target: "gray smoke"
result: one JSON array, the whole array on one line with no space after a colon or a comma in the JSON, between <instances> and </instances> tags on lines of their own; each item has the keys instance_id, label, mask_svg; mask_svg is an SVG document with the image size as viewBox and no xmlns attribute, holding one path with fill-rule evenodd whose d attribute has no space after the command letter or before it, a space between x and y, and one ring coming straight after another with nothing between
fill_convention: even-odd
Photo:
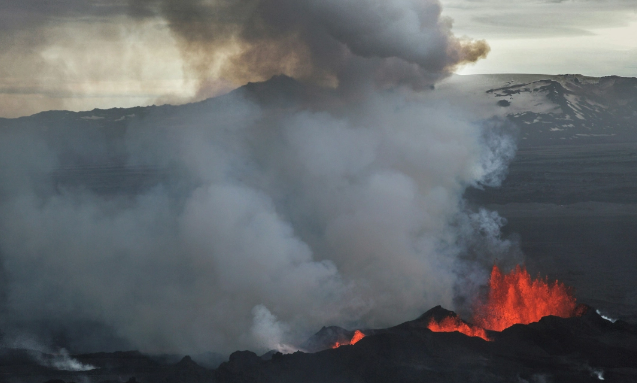
<instances>
[{"instance_id":1,"label":"gray smoke","mask_svg":"<svg viewBox=\"0 0 637 383\"><path fill-rule=\"evenodd\" d=\"M21 131L3 139L3 189L1 245L9 285L4 322L9 327L40 320L62 323L86 319L112 328L115 336L145 350L229 350L263 345L263 339L275 334L276 344L290 344L326 324L382 326L408 319L437 303L452 307L458 270L469 247L498 241L500 221L495 213L467 211L460 199L465 187L495 178L492 157L493 148L483 142L490 124L473 123L433 94L388 91L368 94L363 100L330 99L330 106L314 105L321 110L265 108L236 93L202 107L166 115L161 110L132 122L118 140L106 137L107 130L48 135L43 131ZM153 186L124 195L102 193L82 184L62 183L49 190L47 180L56 168L80 166L70 161L113 161L110 157L125 158L129 169L157 168L163 176ZM501 135L497 149L513 142Z\"/></svg>"},{"instance_id":2,"label":"gray smoke","mask_svg":"<svg viewBox=\"0 0 637 383\"><path fill-rule=\"evenodd\" d=\"M88 371L96 368L89 364L85 364L70 356L68 351L62 348L55 351L43 345L31 337L25 337L22 335L16 338L3 339L3 347L26 350L28 355L37 363L42 366L63 371Z\"/></svg>"},{"instance_id":3,"label":"gray smoke","mask_svg":"<svg viewBox=\"0 0 637 383\"><path fill-rule=\"evenodd\" d=\"M260 66L276 63L281 54L308 54L301 79L335 76L329 86L303 85L283 76L201 104L130 111L95 111L90 114L52 114L24 120L0 132L0 246L5 284L1 323L4 332L31 333L79 350L135 348L153 352L177 351L192 352L267 348L290 349L322 325L381 327L411 319L437 303L453 309L459 286L468 278L483 284L485 265L516 252L513 245L499 237L502 220L496 213L467 208L461 197L466 188L498 185L515 150L514 135L498 120L483 121L468 108L454 107L452 98L441 99L435 91L415 91L443 77L458 63L482 56L484 44L461 41L450 33L450 22L440 18L440 5L433 1L357 1L297 1L215 2L211 9L198 1L137 3L136 16L161 11L184 41L184 54L214 55L218 38L240 41L241 49L229 67L265 75ZM193 8L203 17L216 15L218 24L193 20ZM107 183L123 180L131 184L114 192ZM85 127L87 120L105 127ZM288 73L277 65L270 71Z\"/></svg>"},{"instance_id":4,"label":"gray smoke","mask_svg":"<svg viewBox=\"0 0 637 383\"><path fill-rule=\"evenodd\" d=\"M438 0L398 0L390 1L368 0L231 0L208 1L202 0L130 0L132 16L143 18L159 14L165 18L178 43L189 74L200 81L202 88L200 92L205 94L206 81L215 75L240 83L263 80L280 73L317 83L335 85L374 78L379 85L402 83L418 88L429 86L450 73L458 65L474 62L487 56L489 48L486 42L455 37L451 31L452 20L441 16L441 6Z\"/></svg>"}]
</instances>

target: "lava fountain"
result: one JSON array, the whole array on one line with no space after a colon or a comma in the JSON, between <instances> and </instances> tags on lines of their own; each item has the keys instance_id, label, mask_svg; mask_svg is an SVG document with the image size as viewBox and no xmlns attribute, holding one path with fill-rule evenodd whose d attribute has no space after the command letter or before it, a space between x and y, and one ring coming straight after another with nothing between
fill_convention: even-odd
<instances>
[{"instance_id":1,"label":"lava fountain","mask_svg":"<svg viewBox=\"0 0 637 383\"><path fill-rule=\"evenodd\" d=\"M532 280L525 267L518 266L508 274L503 274L498 267L494 265L489 282L489 294L485 304L478 306L474 314L474 323L486 329L497 331L501 331L515 324L527 324L539 321L542 317L550 315L566 318L574 315L577 300L571 295L571 289L558 281L550 284L547 278Z\"/></svg>"},{"instance_id":2,"label":"lava fountain","mask_svg":"<svg viewBox=\"0 0 637 383\"><path fill-rule=\"evenodd\" d=\"M489 281L489 291L486 301L478 305L474 312L473 320L474 326L466 324L459 317L452 317L444 318L440 323L433 320L427 325L429 329L436 332L448 332L457 331L470 336L477 336L489 341L485 330L501 331L515 324L527 324L539 321L543 317L551 315L566 318L576 315L576 300L571 293L571 289L558 281L550 283L547 278L543 279L539 278L533 280L524 266L518 266L508 274L503 274L498 267L494 264Z\"/></svg>"},{"instance_id":3,"label":"lava fountain","mask_svg":"<svg viewBox=\"0 0 637 383\"><path fill-rule=\"evenodd\" d=\"M365 333L364 335L360 330L356 330L350 341L347 343L343 343L337 342L331 347L334 349L344 345L353 345L365 337Z\"/></svg>"}]
</instances>

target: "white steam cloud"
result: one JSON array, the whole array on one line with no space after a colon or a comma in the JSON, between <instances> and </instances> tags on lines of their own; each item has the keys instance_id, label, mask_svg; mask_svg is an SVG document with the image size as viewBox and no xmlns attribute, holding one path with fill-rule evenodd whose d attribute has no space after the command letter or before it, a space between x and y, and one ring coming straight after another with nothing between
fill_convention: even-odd
<instances>
[{"instance_id":1,"label":"white steam cloud","mask_svg":"<svg viewBox=\"0 0 637 383\"><path fill-rule=\"evenodd\" d=\"M20 336L9 341L5 340L4 346L9 348L22 349L27 351L29 356L33 358L36 362L42 366L63 371L88 371L97 368L89 364L85 364L70 356L69 352L63 348L54 351L33 339Z\"/></svg>"},{"instance_id":2,"label":"white steam cloud","mask_svg":"<svg viewBox=\"0 0 637 383\"><path fill-rule=\"evenodd\" d=\"M500 217L489 211L467 212L460 197L467 186L479 184L505 167L494 169L492 147L483 143L485 135L503 133L469 121L469 117L427 95L389 92L372 93L357 103L339 104L334 109L281 112L263 109L238 92L193 113L187 110L169 118L159 111L129 126L120 142L102 142L78 130L73 137L55 137L45 144L40 136L22 133L20 140L40 141L37 151L14 155L4 168L7 175L25 178L3 183L0 242L5 270L11 281L6 303L8 325L40 318L94 321L112 327L118 336L143 349L230 350L264 343L258 337L246 337L253 325L252 315L265 316L252 308L265 306L292 330L275 343L292 343L294 336L328 324L381 326L408 319L437 303L451 308L460 268L479 263L462 259L470 245L503 244L505 248L480 256L488 262L508 251L499 237ZM46 164L82 156L82 151L96 153L107 143L127 159L128 168L158 168L165 177L154 186L128 195L102 193L83 186L58 184L56 190L46 189ZM497 148L514 145L512 139L501 136ZM59 148L72 138L81 146ZM3 140L4 145L15 145L16 140Z\"/></svg>"},{"instance_id":3,"label":"white steam cloud","mask_svg":"<svg viewBox=\"0 0 637 383\"><path fill-rule=\"evenodd\" d=\"M179 108L166 107L137 111L141 117L124 120L125 126L85 127L88 121L69 113L18 121L0 132L0 241L4 279L1 328L42 334L61 333L67 345L84 350L107 348L105 339L113 339L112 348L127 346L149 351L231 351L241 348L286 348L324 325L382 327L415 317L433 305L462 306L460 297L484 281L484 266L515 253L513 244L499 238L502 219L492 212L470 210L461 199L467 186L498 185L515 150L515 140L506 124L495 120L482 121L468 109L453 106L454 99L438 100L436 92L415 92L426 81L444 77L452 66L467 60L473 43L462 43L451 34L449 22L441 19L437 1L258 2L259 17L273 28L278 9L286 30L311 47L312 67L337 73L338 87L319 88L282 77L211 101ZM342 47L345 59L339 69L327 64ZM118 111L96 111L113 120L121 118ZM291 10L302 9L301 19L293 22ZM111 187L128 181L126 188Z\"/></svg>"},{"instance_id":4,"label":"white steam cloud","mask_svg":"<svg viewBox=\"0 0 637 383\"><path fill-rule=\"evenodd\" d=\"M618 320L607 316L603 314L598 310L596 310L596 313L602 317L604 319L611 322L612 323L614 323Z\"/></svg>"},{"instance_id":5,"label":"white steam cloud","mask_svg":"<svg viewBox=\"0 0 637 383\"><path fill-rule=\"evenodd\" d=\"M257 305L252 309L253 317L253 325L251 329L251 334L260 342L260 346L268 350L275 350L284 353L291 353L299 350L298 348L281 342L285 335L289 330L286 325L278 321L276 317L263 305Z\"/></svg>"}]
</instances>

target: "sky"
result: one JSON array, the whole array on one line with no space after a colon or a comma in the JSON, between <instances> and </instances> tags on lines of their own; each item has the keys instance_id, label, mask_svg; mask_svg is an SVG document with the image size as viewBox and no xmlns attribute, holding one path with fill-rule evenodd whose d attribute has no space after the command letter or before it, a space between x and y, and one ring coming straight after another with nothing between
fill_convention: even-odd
<instances>
[{"instance_id":1,"label":"sky","mask_svg":"<svg viewBox=\"0 0 637 383\"><path fill-rule=\"evenodd\" d=\"M509 1L497 0L443 0L444 12L455 20L455 32L487 40L492 49L488 58L461 69L458 73L463 74L498 73L529 73L554 74L577 73L592 76L617 75L631 77L637 76L637 2L616 0L566 0L540 1L518 0Z\"/></svg>"},{"instance_id":2,"label":"sky","mask_svg":"<svg viewBox=\"0 0 637 383\"><path fill-rule=\"evenodd\" d=\"M160 2L156 0L81 1L77 0L50 1L40 0L15 1L1 0L0 8L0 116L12 118L57 109L80 110L171 103L184 103L222 94L249 81L260 81L266 79L258 76L225 76L219 63L232 54L234 47L230 44L195 48L211 50L205 56L208 61L188 62L183 57L193 54L193 49L180 46L180 31L174 28L174 15L196 5L216 3L208 0L191 0L180 3L184 7L171 14L153 11L152 5ZM512 73L532 73L551 74L578 73L591 76L619 75L624 76L637 76L637 10L637 2L627 0L441 0L443 15L453 20L453 31L456 35L485 40L492 49L486 59L457 68L457 74ZM215 24L214 13L200 15L196 23ZM242 1L246 6L236 12L239 16L249 14L249 1ZM201 75L193 76L193 71L206 71L203 87ZM232 3L218 0L219 5Z\"/></svg>"}]
</instances>

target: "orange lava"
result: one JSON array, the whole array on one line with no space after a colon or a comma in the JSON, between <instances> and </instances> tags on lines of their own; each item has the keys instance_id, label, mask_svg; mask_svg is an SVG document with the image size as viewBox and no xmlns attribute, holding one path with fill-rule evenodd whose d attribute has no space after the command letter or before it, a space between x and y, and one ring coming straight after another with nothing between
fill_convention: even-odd
<instances>
[{"instance_id":1,"label":"orange lava","mask_svg":"<svg viewBox=\"0 0 637 383\"><path fill-rule=\"evenodd\" d=\"M352 345L353 345L365 337L365 336L361 331L357 330L356 330L349 344Z\"/></svg>"},{"instance_id":2,"label":"orange lava","mask_svg":"<svg viewBox=\"0 0 637 383\"><path fill-rule=\"evenodd\" d=\"M427 327L434 332L450 332L457 331L469 336L477 336L489 341L485 330L501 331L515 324L527 324L539 321L543 317L551 315L566 318L576 316L576 301L568 287L558 281L551 283L546 279L538 279L532 280L525 267L518 266L508 274L503 275L499 268L494 265L489 282L489 292L487 301L476 308L473 317L474 326L468 325L458 317L448 317L439 322L432 320Z\"/></svg>"},{"instance_id":3,"label":"orange lava","mask_svg":"<svg viewBox=\"0 0 637 383\"><path fill-rule=\"evenodd\" d=\"M489 291L487 302L477 308L474 314L474 323L486 329L497 331L501 331L515 324L527 324L539 321L543 317L550 315L566 318L574 316L576 301L568 287L557 281L549 283L547 279L540 279L532 280L525 267L518 266L508 274L503 275L499 268L494 265L489 282Z\"/></svg>"},{"instance_id":4,"label":"orange lava","mask_svg":"<svg viewBox=\"0 0 637 383\"><path fill-rule=\"evenodd\" d=\"M452 332L457 331L466 335L474 337L479 337L485 340L490 341L484 329L476 326L470 326L465 323L458 317L446 317L440 322L436 322L433 318L428 325L428 327L431 331L438 332Z\"/></svg>"},{"instance_id":5,"label":"orange lava","mask_svg":"<svg viewBox=\"0 0 637 383\"><path fill-rule=\"evenodd\" d=\"M353 337L351 339L348 343L343 343L337 342L331 347L334 349L344 345L353 345L365 337L365 333L364 335L360 330L356 330L354 333Z\"/></svg>"}]
</instances>

